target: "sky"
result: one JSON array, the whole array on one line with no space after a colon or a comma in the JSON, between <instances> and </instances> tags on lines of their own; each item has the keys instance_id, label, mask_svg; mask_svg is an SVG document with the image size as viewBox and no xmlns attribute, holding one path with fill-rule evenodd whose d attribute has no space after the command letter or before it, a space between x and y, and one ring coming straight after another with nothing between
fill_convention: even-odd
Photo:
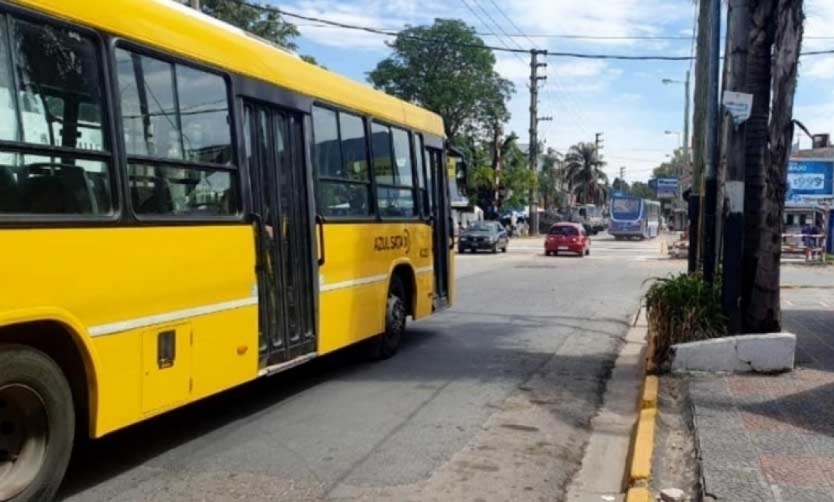
<instances>
[{"instance_id":1,"label":"sky","mask_svg":"<svg viewBox=\"0 0 834 502\"><path fill-rule=\"evenodd\" d=\"M693 51L692 36L697 6L690 0L290 0L264 0L290 12L352 24L394 30L407 25L431 24L435 18L460 18L476 29L488 45L527 49L531 48L603 54L689 56ZM626 181L647 181L653 169L682 142L684 115L684 85L662 83L663 78L683 81L691 62L589 60L549 56L544 73L547 77L539 93L539 114L554 120L541 123L539 134L547 146L563 152L578 141L593 141L596 132L603 132L603 154L608 175L612 180L624 166ZM310 21L293 20L300 30L299 53L312 55L331 70L367 83L367 73L392 52L384 43L392 38L365 32L322 26ZM802 58L794 115L814 133L834 132L834 55ZM529 54L496 53L498 73L515 83L516 91L510 103L511 118L507 131L514 131L527 143L529 123ZM806 0L805 50L834 50L834 0ZM543 35L587 35L611 37L679 37L671 40L614 38L592 40L548 37ZM805 148L811 140L804 136L800 141Z\"/></svg>"}]
</instances>

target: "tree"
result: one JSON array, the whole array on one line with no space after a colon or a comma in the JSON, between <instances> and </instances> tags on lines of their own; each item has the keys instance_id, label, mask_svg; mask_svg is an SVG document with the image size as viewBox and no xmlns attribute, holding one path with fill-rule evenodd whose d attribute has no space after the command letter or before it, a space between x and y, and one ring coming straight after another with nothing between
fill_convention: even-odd
<instances>
[{"instance_id":1,"label":"tree","mask_svg":"<svg viewBox=\"0 0 834 502\"><path fill-rule=\"evenodd\" d=\"M548 148L542 159L542 170L538 173L539 178L538 183L543 210L549 209L553 207L560 207L565 203L562 191L561 169L562 159L562 155L552 148Z\"/></svg>"},{"instance_id":2,"label":"tree","mask_svg":"<svg viewBox=\"0 0 834 502\"><path fill-rule=\"evenodd\" d=\"M252 1L249 6L234 0L202 0L201 7L202 12L216 18L240 28L248 32L287 49L295 50L297 47L293 40L300 35L295 25L285 20L277 10L262 8Z\"/></svg>"},{"instance_id":3,"label":"tree","mask_svg":"<svg viewBox=\"0 0 834 502\"><path fill-rule=\"evenodd\" d=\"M232 25L272 43L289 50L295 51L298 47L293 40L301 34L295 25L285 20L276 9L251 2L247 5L234 0L202 0L200 7L202 12L208 15ZM319 66L325 67L319 64L313 56L301 55L301 59L309 63Z\"/></svg>"},{"instance_id":4,"label":"tree","mask_svg":"<svg viewBox=\"0 0 834 502\"><path fill-rule=\"evenodd\" d=\"M745 263L748 267L742 284L743 328L745 332L772 332L781 330L780 288L781 235L782 231L788 158L793 135L793 107L797 78L798 61L803 33L803 0L751 0L752 20L747 84L754 95L753 113L756 117L756 123L747 123L746 155L745 203L750 200L750 207L745 207ZM763 100L757 111L756 100ZM752 258L751 263L747 263L748 256Z\"/></svg>"},{"instance_id":5,"label":"tree","mask_svg":"<svg viewBox=\"0 0 834 502\"><path fill-rule=\"evenodd\" d=\"M476 34L475 29L458 20L437 19L432 26L406 27L390 45L394 52L391 56L379 62L374 70L369 73L368 79L375 87L400 98L432 110L443 117L447 136L454 139L462 133L488 135L496 125L505 122L509 117L506 104L513 91L512 83L501 78L495 70L496 59L492 52Z\"/></svg>"},{"instance_id":6,"label":"tree","mask_svg":"<svg viewBox=\"0 0 834 502\"><path fill-rule=\"evenodd\" d=\"M606 187L608 180L607 176L603 170L605 163L599 158L595 143L578 143L570 148L564 159L564 176L568 186L568 191L576 196L579 203L599 203L604 201L607 195Z\"/></svg>"},{"instance_id":7,"label":"tree","mask_svg":"<svg viewBox=\"0 0 834 502\"><path fill-rule=\"evenodd\" d=\"M686 173L689 169L688 163L685 156L683 148L676 148L673 152L672 156L669 160L662 163L653 170L653 177L679 177Z\"/></svg>"},{"instance_id":8,"label":"tree","mask_svg":"<svg viewBox=\"0 0 834 502\"><path fill-rule=\"evenodd\" d=\"M536 173L529 169L526 156L517 145L518 137L514 132L505 138L499 138L498 143L500 163L500 184L496 186L496 171L493 165L493 160L496 156L494 150L496 144L481 142L476 144L472 142L465 150L472 163L469 179L469 188L475 203L481 207L487 214L491 214L497 188L499 192L502 206L511 207L517 207L527 204L529 191L537 186Z\"/></svg>"},{"instance_id":9,"label":"tree","mask_svg":"<svg viewBox=\"0 0 834 502\"><path fill-rule=\"evenodd\" d=\"M634 196L646 199L656 199L656 194L654 190L650 188L648 184L643 182L638 181L633 183L632 183L629 194Z\"/></svg>"},{"instance_id":10,"label":"tree","mask_svg":"<svg viewBox=\"0 0 834 502\"><path fill-rule=\"evenodd\" d=\"M318 66L324 69L328 69L327 68L324 64L319 63L315 57L310 55L301 55L300 58L304 61L311 64Z\"/></svg>"},{"instance_id":11,"label":"tree","mask_svg":"<svg viewBox=\"0 0 834 502\"><path fill-rule=\"evenodd\" d=\"M628 193L630 188L628 182L623 179L617 176L612 183L612 189L616 192Z\"/></svg>"}]
</instances>

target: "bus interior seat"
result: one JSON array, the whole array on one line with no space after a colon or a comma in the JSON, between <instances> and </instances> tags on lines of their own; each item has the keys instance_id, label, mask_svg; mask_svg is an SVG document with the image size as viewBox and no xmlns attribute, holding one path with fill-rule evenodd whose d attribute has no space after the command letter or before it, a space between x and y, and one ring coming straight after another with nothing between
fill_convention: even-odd
<instances>
[{"instance_id":1,"label":"bus interior seat","mask_svg":"<svg viewBox=\"0 0 834 502\"><path fill-rule=\"evenodd\" d=\"M95 207L89 183L87 182L86 173L82 167L62 165L49 170L41 166L28 166L27 175L22 182L21 192L23 201L22 208L25 212L39 214L89 214L93 212Z\"/></svg>"},{"instance_id":2,"label":"bus interior seat","mask_svg":"<svg viewBox=\"0 0 834 502\"><path fill-rule=\"evenodd\" d=\"M133 207L138 214L169 214L174 212L173 198L168 183L164 179L159 177L147 178L135 178L131 177L131 195ZM152 180L152 186L137 186L135 182L139 180Z\"/></svg>"},{"instance_id":3,"label":"bus interior seat","mask_svg":"<svg viewBox=\"0 0 834 502\"><path fill-rule=\"evenodd\" d=\"M9 167L5 166L0 166L0 213L15 213L20 212L20 189L14 175Z\"/></svg>"}]
</instances>

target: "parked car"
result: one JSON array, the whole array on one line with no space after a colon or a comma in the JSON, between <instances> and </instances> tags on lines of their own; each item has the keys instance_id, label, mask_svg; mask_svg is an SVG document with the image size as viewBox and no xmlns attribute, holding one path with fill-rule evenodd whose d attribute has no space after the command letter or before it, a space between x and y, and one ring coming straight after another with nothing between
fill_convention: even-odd
<instances>
[{"instance_id":1,"label":"parked car","mask_svg":"<svg viewBox=\"0 0 834 502\"><path fill-rule=\"evenodd\" d=\"M590 251L591 241L585 228L582 224L570 222L562 222L553 225L550 229L545 240L545 254L549 256L561 253L574 253L582 257L589 255Z\"/></svg>"},{"instance_id":2,"label":"parked car","mask_svg":"<svg viewBox=\"0 0 834 502\"><path fill-rule=\"evenodd\" d=\"M494 221L479 221L471 224L460 236L458 243L458 252L462 254L468 251L476 252L482 250L490 251L495 254L500 250L505 253L508 247L509 237L507 232L503 226L498 222Z\"/></svg>"}]
</instances>

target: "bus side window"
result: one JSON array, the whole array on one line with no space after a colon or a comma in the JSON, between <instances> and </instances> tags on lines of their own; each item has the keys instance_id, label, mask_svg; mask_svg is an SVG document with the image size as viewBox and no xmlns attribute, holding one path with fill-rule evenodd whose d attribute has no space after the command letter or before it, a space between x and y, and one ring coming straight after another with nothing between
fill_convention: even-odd
<instances>
[{"instance_id":1,"label":"bus side window","mask_svg":"<svg viewBox=\"0 0 834 502\"><path fill-rule=\"evenodd\" d=\"M313 160L317 175L317 199L318 211L323 215L333 217L369 217L371 213L370 196L370 176L364 119L356 115L321 107L313 106L313 131L314 137Z\"/></svg>"},{"instance_id":2,"label":"bus side window","mask_svg":"<svg viewBox=\"0 0 834 502\"><path fill-rule=\"evenodd\" d=\"M101 84L103 79L99 58L99 48L95 40L75 30L8 17L0 17L0 139L20 143L18 152L0 150L0 213L104 215L112 213L114 208L112 186L112 156L103 131L105 106ZM59 155L43 147L60 147L66 150Z\"/></svg>"}]
</instances>

